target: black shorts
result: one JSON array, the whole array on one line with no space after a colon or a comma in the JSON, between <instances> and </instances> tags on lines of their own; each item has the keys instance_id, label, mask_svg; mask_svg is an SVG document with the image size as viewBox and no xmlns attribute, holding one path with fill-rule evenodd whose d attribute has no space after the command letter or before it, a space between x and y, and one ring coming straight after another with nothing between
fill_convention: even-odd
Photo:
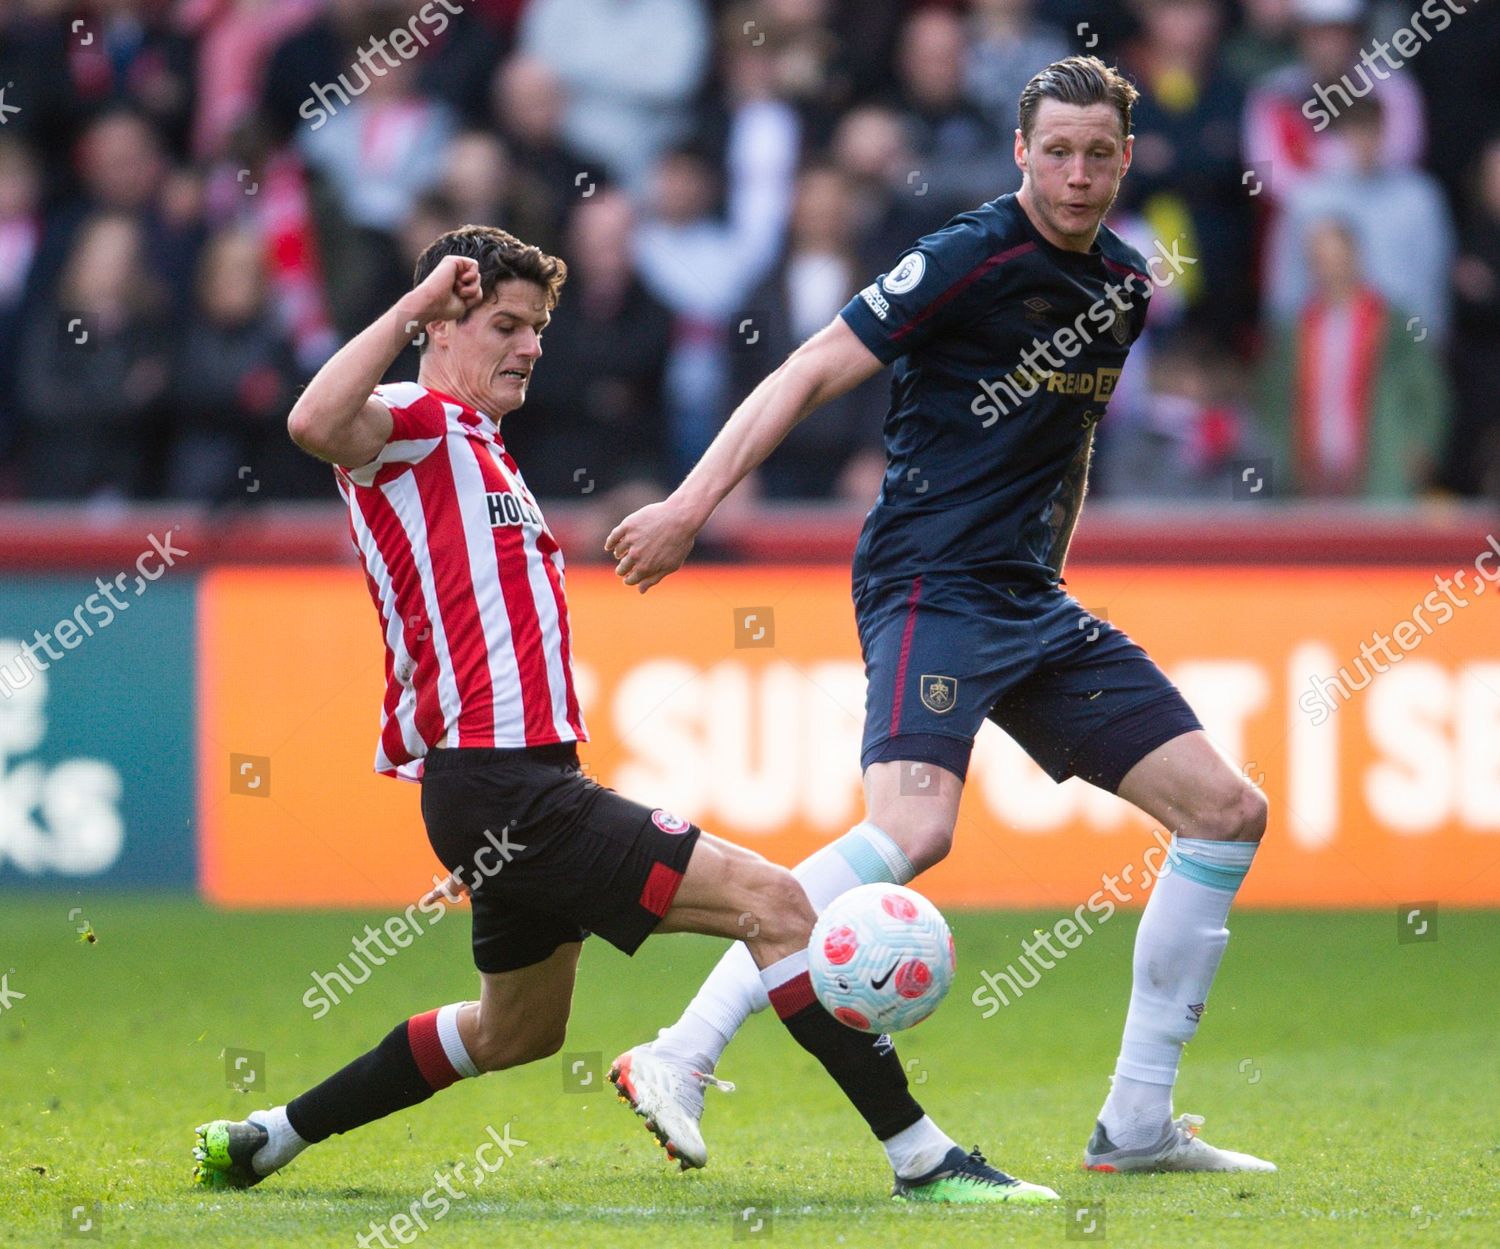
<instances>
[{"instance_id":1,"label":"black shorts","mask_svg":"<svg viewBox=\"0 0 1500 1249\"><path fill-rule=\"evenodd\" d=\"M701 830L665 812L637 804L594 782L581 771L574 744L521 749L437 748L426 756L420 804L432 849L450 872L458 871L472 893L473 958L480 972L503 973L539 963L565 943L580 941L594 931L627 954L633 954L670 908Z\"/></svg>"}]
</instances>

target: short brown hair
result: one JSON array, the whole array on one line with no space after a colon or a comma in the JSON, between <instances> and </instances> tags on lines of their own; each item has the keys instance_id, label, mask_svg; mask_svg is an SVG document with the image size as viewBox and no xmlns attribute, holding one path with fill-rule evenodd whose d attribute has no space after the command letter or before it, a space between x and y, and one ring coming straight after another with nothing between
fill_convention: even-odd
<instances>
[{"instance_id":1,"label":"short brown hair","mask_svg":"<svg viewBox=\"0 0 1500 1249\"><path fill-rule=\"evenodd\" d=\"M1035 116L1042 99L1047 98L1078 106L1109 103L1120 115L1123 136L1131 134L1131 109L1139 93L1124 76L1094 56L1072 56L1050 64L1030 79L1020 95L1018 109L1018 123L1024 140L1029 143Z\"/></svg>"},{"instance_id":2,"label":"short brown hair","mask_svg":"<svg viewBox=\"0 0 1500 1249\"><path fill-rule=\"evenodd\" d=\"M567 275L567 267L564 261L520 240L506 231L494 226L468 224L442 234L423 251L415 265L413 285L420 285L446 256L460 256L474 259L479 266L481 286L481 302L489 298L500 281L518 279L535 283L546 292L548 309L555 307Z\"/></svg>"}]
</instances>

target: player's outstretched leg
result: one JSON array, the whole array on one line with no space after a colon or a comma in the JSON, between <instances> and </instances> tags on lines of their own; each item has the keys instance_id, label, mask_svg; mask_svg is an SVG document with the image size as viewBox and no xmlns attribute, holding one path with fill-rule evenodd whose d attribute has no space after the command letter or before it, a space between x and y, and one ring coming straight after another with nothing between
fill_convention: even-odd
<instances>
[{"instance_id":1,"label":"player's outstretched leg","mask_svg":"<svg viewBox=\"0 0 1500 1249\"><path fill-rule=\"evenodd\" d=\"M736 917L748 911L757 916L758 928L744 936L770 1003L793 1038L825 1067L880 1141L895 1172L894 1196L914 1200L1019 1203L1057 1200L1053 1190L1019 1181L986 1165L978 1153L966 1154L929 1119L910 1093L905 1073L890 1039L853 1030L832 1017L816 999L808 973L807 943L815 916L803 889L792 874L741 848L705 835L700 838L691 863L660 931L735 932Z\"/></svg>"},{"instance_id":2,"label":"player's outstretched leg","mask_svg":"<svg viewBox=\"0 0 1500 1249\"><path fill-rule=\"evenodd\" d=\"M686 1166L703 1166L708 1158L700 1127L706 1086L726 1087L714 1078L721 1054L750 1014L764 1009L769 1003L754 961L743 944L737 943L726 952L678 1020L652 1041L633 1048L617 1058L611 1073L627 1073L621 1092L638 1109L638 1096L649 1104L670 1143L669 1152ZM873 883L905 884L947 853L962 791L960 776L933 764L894 761L871 764L864 776L868 818L791 870L814 908L819 912L838 896L859 885Z\"/></svg>"},{"instance_id":3,"label":"player's outstretched leg","mask_svg":"<svg viewBox=\"0 0 1500 1249\"><path fill-rule=\"evenodd\" d=\"M1229 937L1226 922L1236 892L1248 872L1265 827L1266 805L1262 794L1228 766L1203 733L1193 731L1155 750L1127 773L1117 792L1178 832L1142 915L1135 945L1132 994L1112 1086L1085 1150L1084 1167L1101 1172L1178 1171L1276 1171L1276 1165L1253 1156L1211 1146L1195 1135L1203 1118L1191 1114L1173 1118L1172 1093L1184 1047L1195 1033Z\"/></svg>"},{"instance_id":4,"label":"player's outstretched leg","mask_svg":"<svg viewBox=\"0 0 1500 1249\"><path fill-rule=\"evenodd\" d=\"M662 1031L656 1040L639 1045L616 1058L609 1074L624 1098L655 1125L666 1151L686 1169L705 1166L708 1152L700 1128L706 1088L734 1091L734 1084L714 1078L717 1064L730 1040L750 1015L770 1004L758 968L745 945L737 941L723 956L677 1022ZM906 884L915 876L912 865L898 845L876 825L866 820L792 869L814 909L819 912L836 897L861 884L880 882Z\"/></svg>"},{"instance_id":5,"label":"player's outstretched leg","mask_svg":"<svg viewBox=\"0 0 1500 1249\"><path fill-rule=\"evenodd\" d=\"M211 1188L249 1188L289 1163L309 1146L420 1103L459 1080L545 1058L561 1049L580 945L569 941L538 963L510 972L482 975L481 1001L451 1004L410 1018L394 1028L378 1045L286 1105L253 1113L244 1121L215 1120L196 1129L194 1183Z\"/></svg>"},{"instance_id":6,"label":"player's outstretched leg","mask_svg":"<svg viewBox=\"0 0 1500 1249\"><path fill-rule=\"evenodd\" d=\"M458 1034L458 1013L465 1004L452 1004L409 1019L396 1027L374 1048L285 1106L251 1114L246 1122L216 1120L197 1129L194 1182L206 1187L249 1187L285 1166L310 1145L417 1104L460 1079L481 1074Z\"/></svg>"},{"instance_id":7,"label":"player's outstretched leg","mask_svg":"<svg viewBox=\"0 0 1500 1249\"><path fill-rule=\"evenodd\" d=\"M1053 1189L1024 1182L988 1165L977 1147L968 1154L941 1131L910 1095L905 1073L889 1036L874 1037L841 1024L817 1002L810 982L807 950L803 948L761 970L773 1009L796 1041L823 1064L865 1119L886 1152L894 1173L892 1197L905 1200L945 1203L1007 1202L1029 1204L1059 1200Z\"/></svg>"}]
</instances>

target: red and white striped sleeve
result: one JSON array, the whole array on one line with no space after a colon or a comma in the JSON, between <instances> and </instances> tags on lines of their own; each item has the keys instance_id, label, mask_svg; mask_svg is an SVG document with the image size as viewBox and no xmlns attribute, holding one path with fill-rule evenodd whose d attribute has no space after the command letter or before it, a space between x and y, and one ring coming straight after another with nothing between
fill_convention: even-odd
<instances>
[{"instance_id":1,"label":"red and white striped sleeve","mask_svg":"<svg viewBox=\"0 0 1500 1249\"><path fill-rule=\"evenodd\" d=\"M371 396L390 410L393 423L390 437L372 464L419 463L439 445L446 433L448 418L444 404L424 387L414 382L402 382L378 386Z\"/></svg>"},{"instance_id":2,"label":"red and white striped sleeve","mask_svg":"<svg viewBox=\"0 0 1500 1249\"><path fill-rule=\"evenodd\" d=\"M423 460L442 443L447 431L447 412L443 403L419 383L403 382L377 386L371 397L388 408L392 417L392 429L387 441L374 458L359 467L339 466L336 472L356 486L370 486L400 474Z\"/></svg>"}]
</instances>

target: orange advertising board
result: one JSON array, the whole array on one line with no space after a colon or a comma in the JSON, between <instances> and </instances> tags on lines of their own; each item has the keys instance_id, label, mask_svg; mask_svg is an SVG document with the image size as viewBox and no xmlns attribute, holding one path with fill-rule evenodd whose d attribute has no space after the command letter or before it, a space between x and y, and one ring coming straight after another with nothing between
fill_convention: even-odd
<instances>
[{"instance_id":1,"label":"orange advertising board","mask_svg":"<svg viewBox=\"0 0 1500 1249\"><path fill-rule=\"evenodd\" d=\"M1260 906L1389 906L1412 900L1500 905L1500 588L1475 575L1439 594L1431 571L1392 567L1221 568L1112 566L1078 569L1069 582L1084 604L1141 642L1183 690L1216 741L1269 794L1269 835L1241 899ZM575 569L568 578L580 696L592 737L583 757L600 781L792 864L861 819L859 749L865 687L844 568L689 568L643 597L624 589L607 569ZM417 787L371 772L383 685L381 644L374 611L354 569L219 569L203 578L200 607L200 832L204 893L224 905L406 905L427 888L437 867L421 825ZM952 855L922 878L921 888L942 905L1073 907L1151 846L1151 823L1128 805L1077 780L1056 786L1004 735L987 724L977 742Z\"/></svg>"}]
</instances>

